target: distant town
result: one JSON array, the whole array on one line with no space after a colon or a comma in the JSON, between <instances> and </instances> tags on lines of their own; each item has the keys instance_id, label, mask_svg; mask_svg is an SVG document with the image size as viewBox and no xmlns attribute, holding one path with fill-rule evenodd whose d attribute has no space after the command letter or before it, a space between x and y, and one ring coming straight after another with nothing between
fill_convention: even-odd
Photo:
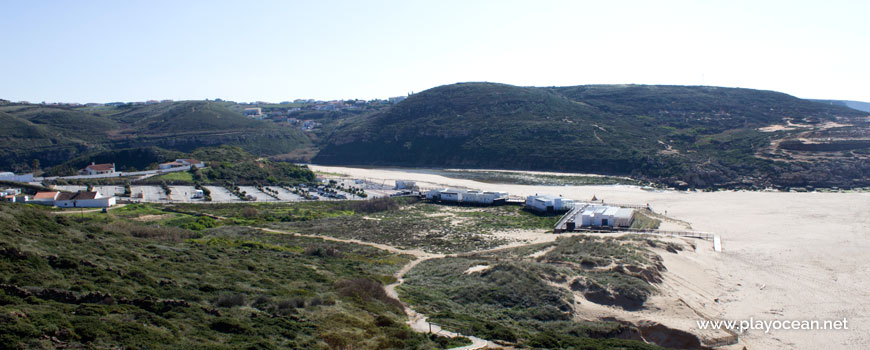
<instances>
[{"instance_id":1,"label":"distant town","mask_svg":"<svg viewBox=\"0 0 870 350\"><path fill-rule=\"evenodd\" d=\"M251 119L262 120L270 120L277 123L286 123L303 131L311 131L321 126L321 123L304 117L306 112L355 112L383 108L401 102L413 93L406 96L397 96L384 99L362 100L358 99L346 100L331 100L327 101L311 99L298 99L276 103L262 101L250 102L239 102L229 101L218 98L211 101L232 104L245 116ZM164 100L153 100L129 102L89 103L59 102L41 102L42 105L49 106L72 108L103 108L108 107L112 108L162 104L176 102L165 98ZM28 101L18 101L19 104L32 104Z\"/></svg>"}]
</instances>

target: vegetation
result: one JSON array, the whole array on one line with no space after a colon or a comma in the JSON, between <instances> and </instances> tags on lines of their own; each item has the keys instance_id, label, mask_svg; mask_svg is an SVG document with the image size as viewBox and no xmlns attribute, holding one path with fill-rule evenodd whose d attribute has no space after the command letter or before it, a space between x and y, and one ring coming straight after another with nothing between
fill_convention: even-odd
<instances>
[{"instance_id":1,"label":"vegetation","mask_svg":"<svg viewBox=\"0 0 870 350\"><path fill-rule=\"evenodd\" d=\"M150 165L173 159L175 152L188 152L201 147L223 145L235 145L259 155L275 155L309 147L310 141L302 132L289 126L246 118L229 103L206 101L183 101L148 105L109 107L97 109L10 103L0 106L0 123L5 127L0 133L0 168L30 172L33 159L38 159L42 167L54 167L49 171L60 176L79 169L91 161L114 162L120 171L141 170Z\"/></svg>"},{"instance_id":2,"label":"vegetation","mask_svg":"<svg viewBox=\"0 0 870 350\"><path fill-rule=\"evenodd\" d=\"M106 213L86 214L83 222L68 216L48 214L45 209L30 206L0 203L0 281L0 349L72 347L101 348L181 348L202 349L275 348L330 349L352 347L360 349L439 349L455 342L414 332L405 325L402 308L375 288L410 258L367 247L262 232L229 226L194 231L126 219L163 213L158 206L129 206Z\"/></svg>"},{"instance_id":3,"label":"vegetation","mask_svg":"<svg viewBox=\"0 0 870 350\"><path fill-rule=\"evenodd\" d=\"M799 137L797 133L759 131L762 127L786 123L785 119L808 125L819 125L829 121L852 124L856 127L839 130L839 138L865 138L870 131L865 113L843 107L822 104L768 91L707 87L657 86L582 86L558 88L532 88L486 83L465 83L438 87L413 95L387 111L346 123L320 139L320 151L313 161L321 164L399 165L403 166L564 171L627 176L683 188L750 187L812 185L818 187L860 187L869 185L870 159L859 154L864 143L843 144L848 156L830 156L818 153L803 153L802 162L791 161L779 148L771 148L772 141Z\"/></svg>"},{"instance_id":4,"label":"vegetation","mask_svg":"<svg viewBox=\"0 0 870 350\"><path fill-rule=\"evenodd\" d=\"M611 338L626 331L625 325L615 322L573 322L574 293L581 293L592 302L607 303L627 308L642 307L631 304L629 300L640 299L640 306L653 289L651 282L630 274L625 266L642 267L655 261L655 255L641 248L641 242L630 239L605 239L590 237L563 238L552 244L545 244L491 253L424 261L406 275L404 284L399 287L400 296L416 309L428 315L432 321L451 329L492 340L499 340L533 348L602 349L606 348L649 349L656 347L632 341L600 338ZM529 258L529 254L551 248L550 252L536 259ZM469 272L471 267L487 267L479 272ZM600 287L590 293L587 284ZM608 272L595 267L612 266Z\"/></svg>"},{"instance_id":5,"label":"vegetation","mask_svg":"<svg viewBox=\"0 0 870 350\"><path fill-rule=\"evenodd\" d=\"M200 170L203 183L229 183L237 185L289 185L314 182L315 178L314 173L305 166L299 166L288 162L272 161L257 158L239 147L229 146L198 149L190 154L193 158L207 162L209 168Z\"/></svg>"},{"instance_id":6,"label":"vegetation","mask_svg":"<svg viewBox=\"0 0 870 350\"><path fill-rule=\"evenodd\" d=\"M348 202L354 204L335 204L319 218L302 217L298 219L291 215L279 216L268 211L262 210L256 219L267 221L270 227L297 231L310 234L324 234L332 236L387 244L407 248L418 248L436 252L464 252L474 250L491 248L507 243L505 239L492 234L497 231L506 230L539 229L544 230L552 228L558 217L539 216L516 206L479 207L457 207L415 202L413 198L404 198L400 200L385 199L357 202ZM378 200L385 204L397 201L402 207L387 205L378 205ZM292 205L302 207L315 203L300 203ZM365 208L355 203L365 203Z\"/></svg>"},{"instance_id":7,"label":"vegetation","mask_svg":"<svg viewBox=\"0 0 870 350\"><path fill-rule=\"evenodd\" d=\"M633 217L632 223L630 227L632 229L658 229L661 223L661 220L652 217L646 214L650 213L636 210Z\"/></svg>"}]
</instances>

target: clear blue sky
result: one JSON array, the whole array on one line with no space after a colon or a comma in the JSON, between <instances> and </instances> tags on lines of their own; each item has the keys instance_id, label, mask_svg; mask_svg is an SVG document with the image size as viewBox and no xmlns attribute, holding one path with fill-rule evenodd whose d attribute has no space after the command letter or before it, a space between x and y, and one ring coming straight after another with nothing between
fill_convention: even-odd
<instances>
[{"instance_id":1,"label":"clear blue sky","mask_svg":"<svg viewBox=\"0 0 870 350\"><path fill-rule=\"evenodd\" d=\"M0 98L16 101L91 102L220 98L238 101L280 101L302 98L330 99L381 98L420 91L439 85L468 81L488 81L527 86L636 83L653 84L710 85L775 90L806 98L870 100L870 1L458 1L23 1L1 0L0 17Z\"/></svg>"}]
</instances>

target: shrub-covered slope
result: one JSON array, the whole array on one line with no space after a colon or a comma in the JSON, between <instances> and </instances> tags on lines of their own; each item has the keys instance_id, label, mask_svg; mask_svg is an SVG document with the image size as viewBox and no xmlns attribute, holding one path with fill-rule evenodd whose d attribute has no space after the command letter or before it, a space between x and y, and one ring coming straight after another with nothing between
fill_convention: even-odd
<instances>
[{"instance_id":1,"label":"shrub-covered slope","mask_svg":"<svg viewBox=\"0 0 870 350\"><path fill-rule=\"evenodd\" d=\"M520 87L489 83L464 83L438 87L413 95L387 111L340 127L321 140L321 151L314 159L315 163L550 170L629 175L670 184L698 187L783 185L852 186L870 185L865 174L870 171L866 146L861 143L843 143L846 154L816 153L786 154L771 144L785 139L798 138L800 132L830 131L851 128L858 130L858 137L870 137L866 113L842 107L826 105L774 92L731 88L668 86L584 86L553 88ZM768 132L759 128L781 124L788 126Z\"/></svg>"}]
</instances>

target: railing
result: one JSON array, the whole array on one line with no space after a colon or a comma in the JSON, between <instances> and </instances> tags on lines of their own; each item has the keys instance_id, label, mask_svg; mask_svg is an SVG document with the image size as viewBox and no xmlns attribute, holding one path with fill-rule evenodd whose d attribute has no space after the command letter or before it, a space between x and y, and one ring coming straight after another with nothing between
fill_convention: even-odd
<instances>
[{"instance_id":1,"label":"railing","mask_svg":"<svg viewBox=\"0 0 870 350\"><path fill-rule=\"evenodd\" d=\"M574 207L561 217L559 221L554 225L554 232L557 233L563 232L566 228L566 224L579 213L579 211L586 207L584 206L576 206Z\"/></svg>"},{"instance_id":2,"label":"railing","mask_svg":"<svg viewBox=\"0 0 870 350\"><path fill-rule=\"evenodd\" d=\"M708 240L714 240L715 234L706 232L684 231L676 231L652 229L640 229L618 228L607 229L583 228L577 228L573 231L590 232L621 232L641 234L646 234L668 236L687 237Z\"/></svg>"}]
</instances>

